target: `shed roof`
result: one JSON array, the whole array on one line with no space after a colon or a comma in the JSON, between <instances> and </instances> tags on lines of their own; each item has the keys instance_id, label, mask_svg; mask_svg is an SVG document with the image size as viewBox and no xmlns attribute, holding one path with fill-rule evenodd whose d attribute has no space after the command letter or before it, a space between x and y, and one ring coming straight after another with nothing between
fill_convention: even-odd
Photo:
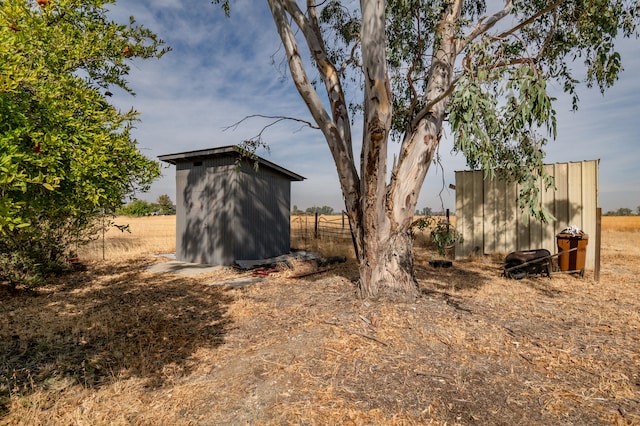
<instances>
[{"instance_id":1,"label":"shed roof","mask_svg":"<svg viewBox=\"0 0 640 426\"><path fill-rule=\"evenodd\" d=\"M208 158L231 156L240 156L242 148L233 145L206 149L157 156L160 160L174 165L180 162L199 160L204 160ZM293 181L301 181L305 179L304 177L289 170L275 164L259 156L255 156L255 160L258 162L259 166L263 166L273 170L286 176Z\"/></svg>"}]
</instances>

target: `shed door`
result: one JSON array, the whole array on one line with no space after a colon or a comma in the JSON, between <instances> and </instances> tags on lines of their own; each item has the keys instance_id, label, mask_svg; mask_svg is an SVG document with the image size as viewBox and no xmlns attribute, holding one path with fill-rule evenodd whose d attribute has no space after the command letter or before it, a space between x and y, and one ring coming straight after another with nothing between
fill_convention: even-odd
<instances>
[{"instance_id":1,"label":"shed door","mask_svg":"<svg viewBox=\"0 0 640 426\"><path fill-rule=\"evenodd\" d=\"M230 264L235 260L233 252L234 242L233 224L234 220L233 199L230 193L235 175L235 169L231 166L208 167L204 166L194 166L178 174L179 199L184 210L184 214L178 219L177 259L183 261L216 265L223 265Z\"/></svg>"},{"instance_id":2,"label":"shed door","mask_svg":"<svg viewBox=\"0 0 640 426\"><path fill-rule=\"evenodd\" d=\"M234 221L235 216L234 209L234 203L232 191L233 183L237 173L233 166L222 166L210 170L208 177L209 187L208 185L207 224L208 226L207 231L209 259L208 263L216 265L229 265L235 260L234 251L235 244Z\"/></svg>"},{"instance_id":3,"label":"shed door","mask_svg":"<svg viewBox=\"0 0 640 426\"><path fill-rule=\"evenodd\" d=\"M178 216L177 239L177 256L178 260L196 263L209 263L208 248L210 244L208 228L209 217L208 206L209 190L207 180L207 172L205 167L199 166L190 168L179 174L178 189L179 193L178 197L182 202L183 214Z\"/></svg>"},{"instance_id":4,"label":"shed door","mask_svg":"<svg viewBox=\"0 0 640 426\"><path fill-rule=\"evenodd\" d=\"M196 263L210 263L210 258L209 217L208 199L209 197L208 191L205 187L204 190L193 191L190 213L189 212L191 225L189 230L189 245L191 248L191 253L189 253L190 261Z\"/></svg>"},{"instance_id":5,"label":"shed door","mask_svg":"<svg viewBox=\"0 0 640 426\"><path fill-rule=\"evenodd\" d=\"M210 263L209 212L209 194L211 190L208 175L208 168L202 161L180 164L176 175L178 196L176 257L178 260L196 263Z\"/></svg>"}]
</instances>

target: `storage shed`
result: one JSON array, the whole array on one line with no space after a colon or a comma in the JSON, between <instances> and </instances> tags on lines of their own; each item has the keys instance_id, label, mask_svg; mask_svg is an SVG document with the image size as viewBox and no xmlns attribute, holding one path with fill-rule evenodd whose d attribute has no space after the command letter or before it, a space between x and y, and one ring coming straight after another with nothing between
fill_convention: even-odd
<instances>
[{"instance_id":1,"label":"storage shed","mask_svg":"<svg viewBox=\"0 0 640 426\"><path fill-rule=\"evenodd\" d=\"M554 215L557 220L544 224L532 219L524 222L518 204L518 193L520 188L514 183L508 183L500 179L485 178L484 172L480 170L456 172L456 229L463 234L463 242L457 245L455 251L456 258L465 257L475 252L487 253L508 253L514 251L544 248L557 253L556 235L570 225L574 225L589 235L586 257L586 268L595 268L597 245L596 221L598 204L598 174L599 160L583 161L545 165L546 172L554 177L556 189L545 190L540 181L540 203Z\"/></svg>"},{"instance_id":2,"label":"storage shed","mask_svg":"<svg viewBox=\"0 0 640 426\"><path fill-rule=\"evenodd\" d=\"M230 265L236 260L264 259L290 253L290 182L301 181L305 178L258 156L250 158L241 155L241 150L234 145L158 156L159 160L176 165L176 260L214 265Z\"/></svg>"}]
</instances>

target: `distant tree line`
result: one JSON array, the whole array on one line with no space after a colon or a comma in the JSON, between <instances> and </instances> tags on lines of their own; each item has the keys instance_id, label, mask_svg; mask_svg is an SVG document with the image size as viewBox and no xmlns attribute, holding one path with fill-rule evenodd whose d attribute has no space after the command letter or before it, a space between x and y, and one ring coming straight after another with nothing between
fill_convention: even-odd
<instances>
[{"instance_id":1,"label":"distant tree line","mask_svg":"<svg viewBox=\"0 0 640 426\"><path fill-rule=\"evenodd\" d=\"M316 213L324 215L328 215L339 214L331 207L326 205L321 207L316 206L310 207L303 211L304 210L299 209L297 205L294 205L290 214L295 215L314 214ZM425 207L421 209L416 209L415 214L417 216L443 216L447 213L443 211L439 212L434 212L431 207Z\"/></svg>"},{"instance_id":2,"label":"distant tree line","mask_svg":"<svg viewBox=\"0 0 640 426\"><path fill-rule=\"evenodd\" d=\"M291 213L294 215L315 214L317 213L323 215L328 215L339 214L331 207L326 205L321 207L315 206L307 208L305 211L300 210L297 205L294 205Z\"/></svg>"},{"instance_id":3,"label":"distant tree line","mask_svg":"<svg viewBox=\"0 0 640 426\"><path fill-rule=\"evenodd\" d=\"M417 209L415 213L416 216L430 216L434 213L433 212L432 208L428 207L425 207L420 210Z\"/></svg>"},{"instance_id":4,"label":"distant tree line","mask_svg":"<svg viewBox=\"0 0 640 426\"><path fill-rule=\"evenodd\" d=\"M166 194L158 197L157 201L154 204L143 200L134 200L127 204L119 208L116 212L118 215L129 216L140 216L163 215L171 215L175 214L175 207L170 197Z\"/></svg>"},{"instance_id":5,"label":"distant tree line","mask_svg":"<svg viewBox=\"0 0 640 426\"><path fill-rule=\"evenodd\" d=\"M635 213L632 209L628 208L620 208L614 211L609 211L604 214L606 216L625 216L640 215L640 206L637 206Z\"/></svg>"}]
</instances>

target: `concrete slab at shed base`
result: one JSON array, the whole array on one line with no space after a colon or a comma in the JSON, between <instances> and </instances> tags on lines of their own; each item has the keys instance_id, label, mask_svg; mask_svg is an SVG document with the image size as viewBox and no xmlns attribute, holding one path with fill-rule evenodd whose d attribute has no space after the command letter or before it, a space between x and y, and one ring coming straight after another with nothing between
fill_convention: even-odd
<instances>
[{"instance_id":1,"label":"concrete slab at shed base","mask_svg":"<svg viewBox=\"0 0 640 426\"><path fill-rule=\"evenodd\" d=\"M216 266L183 262L175 260L171 261L155 264L148 267L147 270L160 273L173 273L183 275L192 276L200 274L214 272L225 267L222 266Z\"/></svg>"},{"instance_id":2,"label":"concrete slab at shed base","mask_svg":"<svg viewBox=\"0 0 640 426\"><path fill-rule=\"evenodd\" d=\"M158 273L170 273L188 276L193 276L201 274L214 272L227 267L221 266L216 266L183 262L174 260L156 264L147 267L147 271ZM254 284L263 280L263 277L249 277L246 276L237 278L205 284L211 286L227 286L235 288L239 288Z\"/></svg>"},{"instance_id":3,"label":"concrete slab at shed base","mask_svg":"<svg viewBox=\"0 0 640 426\"><path fill-rule=\"evenodd\" d=\"M227 286L235 288L245 287L246 286L257 283L264 279L261 277L241 277L241 278L211 283L206 285L213 286Z\"/></svg>"}]
</instances>

